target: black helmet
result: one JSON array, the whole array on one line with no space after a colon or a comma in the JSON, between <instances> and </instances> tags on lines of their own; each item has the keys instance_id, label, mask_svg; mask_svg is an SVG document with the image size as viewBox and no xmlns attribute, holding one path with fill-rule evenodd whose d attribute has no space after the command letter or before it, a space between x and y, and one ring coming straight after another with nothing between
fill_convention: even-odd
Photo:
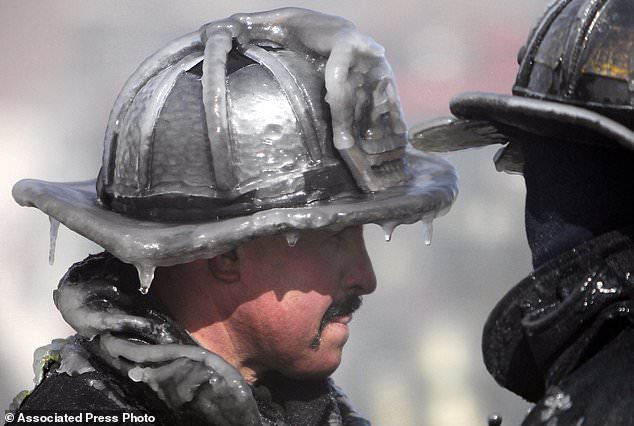
<instances>
[{"instance_id":1,"label":"black helmet","mask_svg":"<svg viewBox=\"0 0 634 426\"><path fill-rule=\"evenodd\" d=\"M574 142L619 146L634 150L634 38L634 2L627 0L558 0L551 3L531 33L527 43L520 51L518 58L520 66L512 95L468 93L457 95L450 103L451 112L458 118L435 120L410 131L414 145L425 150L453 150L496 143L506 143L526 132L534 135ZM511 145L496 157L498 169L521 171L521 159Z\"/></svg>"}]
</instances>

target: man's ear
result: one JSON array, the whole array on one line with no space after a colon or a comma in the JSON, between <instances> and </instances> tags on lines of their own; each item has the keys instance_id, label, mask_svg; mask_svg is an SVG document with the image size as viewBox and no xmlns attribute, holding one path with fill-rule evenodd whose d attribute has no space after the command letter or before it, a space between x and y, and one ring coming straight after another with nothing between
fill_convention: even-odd
<instances>
[{"instance_id":1,"label":"man's ear","mask_svg":"<svg viewBox=\"0 0 634 426\"><path fill-rule=\"evenodd\" d=\"M240 262L239 257L236 252L236 250L229 251L231 252L224 253L208 260L207 262L209 270L214 277L222 282L231 283L236 282L240 280Z\"/></svg>"}]
</instances>

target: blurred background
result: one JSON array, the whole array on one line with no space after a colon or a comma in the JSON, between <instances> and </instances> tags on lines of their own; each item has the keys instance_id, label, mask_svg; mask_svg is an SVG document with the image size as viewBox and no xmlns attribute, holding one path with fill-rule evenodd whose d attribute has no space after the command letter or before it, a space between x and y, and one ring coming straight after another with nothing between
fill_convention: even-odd
<instances>
[{"instance_id":1,"label":"blurred background","mask_svg":"<svg viewBox=\"0 0 634 426\"><path fill-rule=\"evenodd\" d=\"M235 12L248 12L294 5L346 17L384 46L395 73L409 126L447 113L450 96L468 90L510 93L517 67L516 54L548 0L393 0L389 2L297 1L291 4L275 0L217 2L150 0L96 2L83 0L0 0L0 197L0 263L0 409L6 408L17 391L32 388L32 350L71 333L52 303L52 292L69 265L101 249L63 227L58 238L56 264L48 266L48 219L37 210L18 207L11 198L11 186L25 176L59 182L95 178L100 164L103 134L111 105L125 80L144 58L176 37ZM461 176L461 193L450 214L435 221L432 246L425 246L422 224L397 227L391 242L385 243L379 226L366 226L366 237L380 285L356 316L342 365L334 376L362 412L377 425L485 425L488 414L501 413L505 425L519 424L530 405L496 385L483 366L480 348L481 330L489 311L508 289L530 272L530 259L523 228L524 187L522 178L495 172L492 161L496 147L449 155Z\"/></svg>"}]
</instances>

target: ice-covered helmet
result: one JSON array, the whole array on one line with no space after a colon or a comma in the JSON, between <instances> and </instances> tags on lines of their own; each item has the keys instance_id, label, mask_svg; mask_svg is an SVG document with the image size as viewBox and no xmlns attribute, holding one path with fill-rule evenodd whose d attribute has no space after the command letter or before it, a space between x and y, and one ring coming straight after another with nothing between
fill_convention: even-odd
<instances>
[{"instance_id":1,"label":"ice-covered helmet","mask_svg":"<svg viewBox=\"0 0 634 426\"><path fill-rule=\"evenodd\" d=\"M458 119L442 119L428 123L412 131L415 145L431 150L456 149L512 141L523 133L573 142L596 144L634 149L634 3L627 0L558 0L551 3L530 34L528 41L517 56L520 65L512 95L480 93L464 93L452 99L450 109ZM501 151L497 158L498 169L521 170L520 152L511 145L508 149Z\"/></svg>"},{"instance_id":2,"label":"ice-covered helmet","mask_svg":"<svg viewBox=\"0 0 634 426\"><path fill-rule=\"evenodd\" d=\"M352 175L335 150L333 143L330 110L325 100L325 57L311 52L298 52L268 40L255 40L241 44L227 39L232 45L228 52L223 51L223 43L213 43L218 62L206 67L203 48L186 53L179 51L152 75L145 75L136 93L123 93L125 103L114 111L108 126L102 170L98 180L99 196L102 202L116 211L141 217L174 220L228 217L272 207L301 205L359 189ZM368 159L371 178L358 183L366 189L378 190L405 182L407 178L402 161L406 139L404 129L397 133L383 122L380 128L370 129L370 120L356 120L353 124L361 153ZM376 130L387 133L376 139Z\"/></svg>"},{"instance_id":3,"label":"ice-covered helmet","mask_svg":"<svg viewBox=\"0 0 634 426\"><path fill-rule=\"evenodd\" d=\"M174 41L143 62L126 83L114 105L106 131L102 167L96 182L60 184L29 180L18 182L13 193L19 204L35 206L72 229L93 240L124 261L136 264L143 275L150 276L154 266L175 264L217 255L257 236L337 225L348 226L374 222L391 229L397 224L428 220L448 210L457 193L454 168L441 159L406 151L407 135L392 73L379 44L355 31L353 24L343 19L302 9L291 8L251 14L240 14L208 24L197 31Z\"/></svg>"}]
</instances>

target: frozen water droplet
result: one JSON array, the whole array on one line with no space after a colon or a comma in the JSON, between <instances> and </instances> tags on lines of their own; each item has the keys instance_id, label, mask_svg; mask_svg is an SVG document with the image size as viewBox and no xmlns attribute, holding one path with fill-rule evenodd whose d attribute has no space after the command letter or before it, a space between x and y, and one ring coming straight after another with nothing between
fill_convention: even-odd
<instances>
[{"instance_id":1,"label":"frozen water droplet","mask_svg":"<svg viewBox=\"0 0 634 426\"><path fill-rule=\"evenodd\" d=\"M128 376L131 380L135 382L139 382L143 380L144 373L143 375L144 370L140 367L135 367L128 371Z\"/></svg>"},{"instance_id":2,"label":"frozen water droplet","mask_svg":"<svg viewBox=\"0 0 634 426\"><path fill-rule=\"evenodd\" d=\"M490 415L488 418L488 425L491 426L500 426L502 423L502 417L498 414L497 413Z\"/></svg>"},{"instance_id":3,"label":"frozen water droplet","mask_svg":"<svg viewBox=\"0 0 634 426\"><path fill-rule=\"evenodd\" d=\"M290 248L291 247L295 247L300 237L299 233L300 232L293 231L285 233L286 240Z\"/></svg>"},{"instance_id":4,"label":"frozen water droplet","mask_svg":"<svg viewBox=\"0 0 634 426\"><path fill-rule=\"evenodd\" d=\"M386 241L391 241L392 234L394 230L399 223L395 221L387 221L389 222L382 223L381 226L384 232L385 240Z\"/></svg>"},{"instance_id":5,"label":"frozen water droplet","mask_svg":"<svg viewBox=\"0 0 634 426\"><path fill-rule=\"evenodd\" d=\"M138 273L140 285L139 290L143 295L147 294L151 285L154 275L155 267L152 265L146 265L136 264L136 266Z\"/></svg>"},{"instance_id":6,"label":"frozen water droplet","mask_svg":"<svg viewBox=\"0 0 634 426\"><path fill-rule=\"evenodd\" d=\"M424 239L425 245L429 246L432 242L433 232L433 224L432 220L425 220L423 221L424 229Z\"/></svg>"},{"instance_id":7,"label":"frozen water droplet","mask_svg":"<svg viewBox=\"0 0 634 426\"><path fill-rule=\"evenodd\" d=\"M50 227L49 244L49 264L53 266L55 259L55 254L56 244L58 233L60 222L52 217L49 216Z\"/></svg>"}]
</instances>

